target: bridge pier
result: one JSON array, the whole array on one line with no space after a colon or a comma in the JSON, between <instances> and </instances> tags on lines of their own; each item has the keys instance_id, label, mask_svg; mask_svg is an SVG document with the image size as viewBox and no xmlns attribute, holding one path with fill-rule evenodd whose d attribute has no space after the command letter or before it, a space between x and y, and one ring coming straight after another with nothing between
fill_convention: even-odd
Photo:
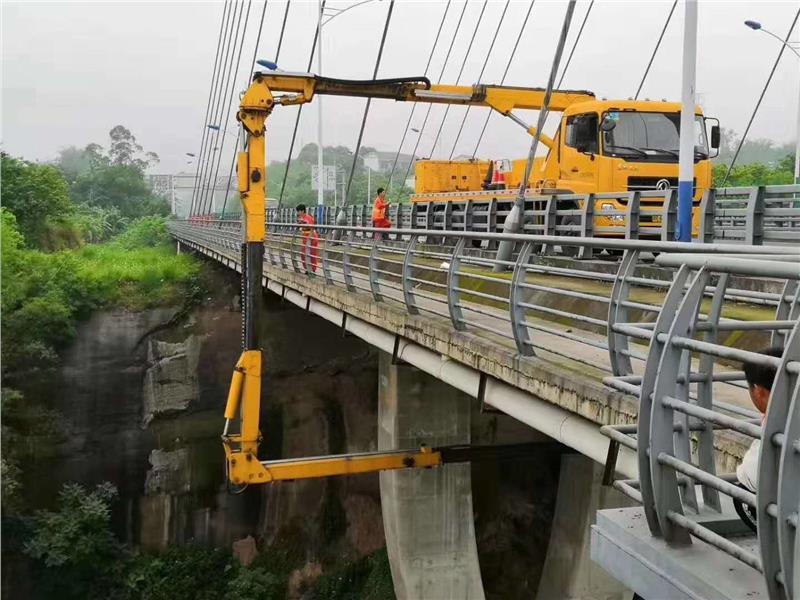
<instances>
[{"instance_id":1,"label":"bridge pier","mask_svg":"<svg viewBox=\"0 0 800 600\"><path fill-rule=\"evenodd\" d=\"M609 575L591 559L590 552L591 525L596 521L596 511L600 509L626 507L634 504L615 489L601 485L603 466L580 454L563 454L561 460L561 470L549 545L536 600L574 599L627 600L633 595L623 585Z\"/></svg>"},{"instance_id":2,"label":"bridge pier","mask_svg":"<svg viewBox=\"0 0 800 600\"><path fill-rule=\"evenodd\" d=\"M450 598L468 600L484 598L474 527L471 484L471 465L466 463L446 465L437 469L382 472L380 476L381 501L386 542L396 596L401 600L444 600ZM470 442L471 414L471 399L465 394L412 366L392 364L391 354L381 352L379 362L379 409L378 448L383 450Z\"/></svg>"}]
</instances>

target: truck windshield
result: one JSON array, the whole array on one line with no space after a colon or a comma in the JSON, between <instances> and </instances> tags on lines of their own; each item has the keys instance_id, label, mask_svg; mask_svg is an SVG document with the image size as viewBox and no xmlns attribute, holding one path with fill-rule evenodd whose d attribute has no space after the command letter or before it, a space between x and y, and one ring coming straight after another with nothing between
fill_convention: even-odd
<instances>
[{"instance_id":1,"label":"truck windshield","mask_svg":"<svg viewBox=\"0 0 800 600\"><path fill-rule=\"evenodd\" d=\"M606 155L622 157L629 160L657 162L677 162L679 153L680 113L641 112L625 111L611 111L604 114L604 118L615 123L612 130L602 132L604 151ZM695 160L708 159L709 153L703 117L695 116Z\"/></svg>"}]
</instances>

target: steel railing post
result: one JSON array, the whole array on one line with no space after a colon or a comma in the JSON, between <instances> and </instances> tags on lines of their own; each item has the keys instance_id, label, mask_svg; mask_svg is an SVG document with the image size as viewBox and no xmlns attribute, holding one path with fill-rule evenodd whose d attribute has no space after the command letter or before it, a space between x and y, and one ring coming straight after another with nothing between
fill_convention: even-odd
<instances>
[{"instance_id":1,"label":"steel railing post","mask_svg":"<svg viewBox=\"0 0 800 600\"><path fill-rule=\"evenodd\" d=\"M343 250L342 251L342 265L343 277L345 284L347 290L352 292L357 290L353 282L352 271L352 267L350 259L350 246L351 242L354 238L352 232L347 232L347 235L342 237Z\"/></svg>"},{"instance_id":2,"label":"steel railing post","mask_svg":"<svg viewBox=\"0 0 800 600\"><path fill-rule=\"evenodd\" d=\"M515 264L509 291L509 309L512 331L518 352L524 356L534 356L535 353L526 321L526 311L521 305L523 293L520 283L526 280L528 262L533 252L533 244L527 241L522 248Z\"/></svg>"},{"instance_id":3,"label":"steel railing post","mask_svg":"<svg viewBox=\"0 0 800 600\"><path fill-rule=\"evenodd\" d=\"M460 305L460 293L457 288L459 288L460 282L459 272L461 267L461 258L465 245L465 238L459 238L458 242L454 247L448 272L447 283L447 302L449 312L453 326L456 330L462 331L466 329L462 311Z\"/></svg>"},{"instance_id":4,"label":"steel railing post","mask_svg":"<svg viewBox=\"0 0 800 600\"><path fill-rule=\"evenodd\" d=\"M640 193L637 191L633 191L628 193L628 199L626 211L625 239L639 239L640 223Z\"/></svg>"},{"instance_id":5,"label":"steel railing post","mask_svg":"<svg viewBox=\"0 0 800 600\"><path fill-rule=\"evenodd\" d=\"M748 198L746 210L745 228L744 243L750 245L762 245L764 237L764 201L765 189L763 185L752 188Z\"/></svg>"},{"instance_id":6,"label":"steel railing post","mask_svg":"<svg viewBox=\"0 0 800 600\"><path fill-rule=\"evenodd\" d=\"M368 277L371 291L373 298L376 302L381 302L383 298L380 292L380 288L378 268L378 261L379 239L373 239L368 260Z\"/></svg>"},{"instance_id":7,"label":"steel railing post","mask_svg":"<svg viewBox=\"0 0 800 600\"><path fill-rule=\"evenodd\" d=\"M594 194L589 194L585 195L581 208L581 237L594 237L594 217L596 200ZM586 246L582 246L579 250L577 257L579 259L591 259L593 255L593 248Z\"/></svg>"},{"instance_id":8,"label":"steel railing post","mask_svg":"<svg viewBox=\"0 0 800 600\"><path fill-rule=\"evenodd\" d=\"M629 353L629 346L628 337L614 331L614 325L618 323L626 323L630 321L628 308L623 304L629 300L630 292L629 278L633 276L638 262L639 250L627 250L624 254L617 271L612 288L610 297L607 328L607 340L609 355L609 360L613 375L618 376L633 375L633 370Z\"/></svg>"},{"instance_id":9,"label":"steel railing post","mask_svg":"<svg viewBox=\"0 0 800 600\"><path fill-rule=\"evenodd\" d=\"M673 189L669 189L664 192L664 197L662 206L661 223L661 234L660 239L663 241L674 241L677 229L678 207L678 197L677 190Z\"/></svg>"},{"instance_id":10,"label":"steel railing post","mask_svg":"<svg viewBox=\"0 0 800 600\"><path fill-rule=\"evenodd\" d=\"M416 315L420 313L416 305L413 293L413 283L410 278L413 277L413 263L414 253L417 243L417 237L412 235L409 240L404 256L403 264L402 279L403 294L406 307L409 314Z\"/></svg>"}]
</instances>

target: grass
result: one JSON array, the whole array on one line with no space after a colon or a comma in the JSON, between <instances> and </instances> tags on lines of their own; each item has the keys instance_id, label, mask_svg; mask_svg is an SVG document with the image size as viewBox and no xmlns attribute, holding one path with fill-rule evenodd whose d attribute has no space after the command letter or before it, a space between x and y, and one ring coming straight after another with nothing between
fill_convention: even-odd
<instances>
[{"instance_id":1,"label":"grass","mask_svg":"<svg viewBox=\"0 0 800 600\"><path fill-rule=\"evenodd\" d=\"M200 264L188 255L176 255L172 247L165 244L152 247L127 248L119 244L87 246L76 252L78 276L102 305L130 310L140 310L182 301L186 297L187 287L193 283L200 271Z\"/></svg>"}]
</instances>

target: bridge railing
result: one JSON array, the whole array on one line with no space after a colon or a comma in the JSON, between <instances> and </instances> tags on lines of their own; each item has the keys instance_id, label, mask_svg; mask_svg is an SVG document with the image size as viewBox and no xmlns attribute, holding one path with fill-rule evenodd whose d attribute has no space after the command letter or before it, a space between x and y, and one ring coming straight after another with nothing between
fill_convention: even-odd
<instances>
[{"instance_id":1,"label":"bridge railing","mask_svg":"<svg viewBox=\"0 0 800 600\"><path fill-rule=\"evenodd\" d=\"M531 356L537 349L556 354L561 352L554 341L560 340L590 348L591 352L568 356L608 374L616 389L630 391L636 367L647 358L637 338L625 327L631 320L652 321L659 315L661 302L671 282L672 270L653 267L652 252L697 251L753 252L746 247L594 239L590 238L446 232L438 230L380 230L383 239L375 239L376 229L317 226L320 238L306 237L298 224L269 224L264 259L273 266L324 280L326 284L372 295L375 302L390 301L401 303L409 314L421 313L446 317L454 329L496 336L511 341L520 355ZM213 224L173 224L176 235L212 246L222 246L238 253L241 236L238 221ZM727 286L722 298L727 302L743 302L781 312L781 290L752 290L736 285ZM570 257L611 246L611 251L626 253L619 265L606 261L575 261ZM500 260L490 247L505 237L518 241L510 260ZM716 292L713 285L704 292L709 298ZM790 249L773 248L775 254L786 254Z\"/></svg>"},{"instance_id":2,"label":"bridge railing","mask_svg":"<svg viewBox=\"0 0 800 600\"><path fill-rule=\"evenodd\" d=\"M639 479L615 481L613 486L642 504L651 534L679 547L696 537L763 573L770 599L800 598L800 553L796 533L800 503L800 275L796 257L718 256L659 255L657 264L677 269L655 322L616 322L610 328L649 343L643 374L634 376L628 366L615 365L615 371L624 375L606 379L606 383L639 397L638 424L603 427L613 441L638 452ZM745 321L722 318L729 281L740 276L780 278L786 280L773 321ZM716 401L715 396L722 384L747 387L744 371L733 369L743 362L777 369L765 421L758 412ZM738 484L736 472L716 473L715 452L721 437L731 433L760 442L756 493ZM757 518L758 546L754 549L719 531L720 517L731 502L747 506ZM762 341L780 350L779 357L729 346L721 337L755 331L769 333ZM709 291L713 290L711 302L702 307Z\"/></svg>"},{"instance_id":3,"label":"bridge railing","mask_svg":"<svg viewBox=\"0 0 800 600\"><path fill-rule=\"evenodd\" d=\"M626 239L652 239L668 241L673 239L677 220L677 196L675 190L669 189L664 191L640 191L615 193L538 195L531 193L526 196L523 232L532 234L576 236L608 236ZM696 205L697 217L694 235L698 241L708 243L714 241L754 245L773 244L800 244L800 185L781 185L709 190ZM474 192L474 198L467 201L456 201L460 194L436 194L437 200L390 205L389 217L395 228L450 231L501 232L514 200L508 193L500 195L495 191ZM369 227L371 223L371 207L367 205L350 205L343 208L344 220L338 224L354 227ZM310 206L310 210L321 225L336 225L336 209L328 206ZM296 219L293 208L269 208L267 214L269 223L294 223ZM587 248L581 256L587 259L590 255Z\"/></svg>"}]
</instances>

